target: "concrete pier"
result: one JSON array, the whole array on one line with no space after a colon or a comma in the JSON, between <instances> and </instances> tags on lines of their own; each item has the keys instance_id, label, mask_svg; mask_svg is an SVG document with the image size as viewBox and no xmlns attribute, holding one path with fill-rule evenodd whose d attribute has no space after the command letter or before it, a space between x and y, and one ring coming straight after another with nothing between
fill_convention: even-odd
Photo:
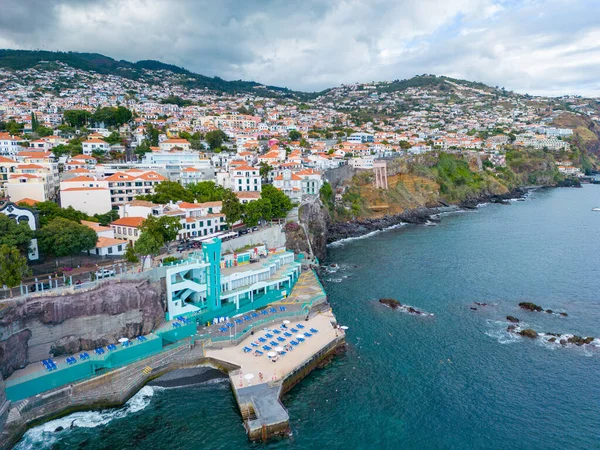
<instances>
[{"instance_id":1,"label":"concrete pier","mask_svg":"<svg viewBox=\"0 0 600 450\"><path fill-rule=\"evenodd\" d=\"M281 396L330 356L346 342L343 330L338 329L335 318L331 311L314 314L305 321L293 321L282 329L283 322L273 324L245 339L237 346L218 349L207 349L206 356L240 368L229 373L230 382L244 421L248 435L251 440L267 440L275 436L288 434L289 428L289 417L287 411L280 401ZM244 347L251 348L253 342L258 345L258 338L274 330L297 330L288 341L293 340L296 336L313 329L319 330L308 337L303 337L304 341L296 346L290 346L293 350L286 352L284 356L269 358L265 350L261 356L255 356L253 352L243 352ZM299 322L303 329L296 327Z\"/></svg>"}]
</instances>

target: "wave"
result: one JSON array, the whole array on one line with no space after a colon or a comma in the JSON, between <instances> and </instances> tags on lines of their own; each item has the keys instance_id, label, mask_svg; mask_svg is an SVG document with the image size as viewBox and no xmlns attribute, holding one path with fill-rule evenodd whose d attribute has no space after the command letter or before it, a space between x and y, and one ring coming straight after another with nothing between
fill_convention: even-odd
<instances>
[{"instance_id":1,"label":"wave","mask_svg":"<svg viewBox=\"0 0 600 450\"><path fill-rule=\"evenodd\" d=\"M53 420L31 429L27 431L19 443L15 446L15 450L29 450L52 447L55 443L59 441L62 434L69 431L73 428L93 428L107 424L113 420L122 418L145 409L150 403L155 392L162 389L155 387L145 386L120 408L97 411L87 411L74 413L59 419ZM60 426L64 431L55 432Z\"/></svg>"},{"instance_id":2,"label":"wave","mask_svg":"<svg viewBox=\"0 0 600 450\"><path fill-rule=\"evenodd\" d=\"M366 234L358 236L346 238L335 241L328 244L327 247L339 247L356 240L359 240L371 237L382 232L388 231L394 229L407 225L407 223L401 222L401 223L390 226L379 230L375 230Z\"/></svg>"}]
</instances>

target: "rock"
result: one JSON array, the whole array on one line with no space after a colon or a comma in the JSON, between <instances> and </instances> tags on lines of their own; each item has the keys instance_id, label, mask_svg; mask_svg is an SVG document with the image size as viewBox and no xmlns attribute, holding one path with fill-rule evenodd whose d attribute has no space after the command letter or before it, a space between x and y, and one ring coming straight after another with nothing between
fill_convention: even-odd
<instances>
[{"instance_id":1,"label":"rock","mask_svg":"<svg viewBox=\"0 0 600 450\"><path fill-rule=\"evenodd\" d=\"M565 312L560 312L559 314L564 317L566 317L569 315Z\"/></svg>"},{"instance_id":2,"label":"rock","mask_svg":"<svg viewBox=\"0 0 600 450\"><path fill-rule=\"evenodd\" d=\"M565 339L561 339L559 342L561 345L566 346L567 342Z\"/></svg>"},{"instance_id":3,"label":"rock","mask_svg":"<svg viewBox=\"0 0 600 450\"><path fill-rule=\"evenodd\" d=\"M60 426L58 427L53 431L55 432L59 432L64 430L64 427Z\"/></svg>"},{"instance_id":4,"label":"rock","mask_svg":"<svg viewBox=\"0 0 600 450\"><path fill-rule=\"evenodd\" d=\"M515 325L510 325L507 327L507 331L510 332L515 332L515 331L517 328L517 326Z\"/></svg>"},{"instance_id":5,"label":"rock","mask_svg":"<svg viewBox=\"0 0 600 450\"><path fill-rule=\"evenodd\" d=\"M549 332L545 334L553 336L557 337L559 337L562 335L559 333L551 333Z\"/></svg>"},{"instance_id":6,"label":"rock","mask_svg":"<svg viewBox=\"0 0 600 450\"><path fill-rule=\"evenodd\" d=\"M519 333L522 336L534 339L538 337L538 333L535 330L531 329L526 329L519 331Z\"/></svg>"},{"instance_id":7,"label":"rock","mask_svg":"<svg viewBox=\"0 0 600 450\"><path fill-rule=\"evenodd\" d=\"M379 302L388 306L392 308L393 309L395 309L402 306L402 304L398 301L394 299L390 298L383 298L379 299Z\"/></svg>"},{"instance_id":8,"label":"rock","mask_svg":"<svg viewBox=\"0 0 600 450\"><path fill-rule=\"evenodd\" d=\"M549 314L551 314L554 312L550 309L547 309L545 312Z\"/></svg>"},{"instance_id":9,"label":"rock","mask_svg":"<svg viewBox=\"0 0 600 450\"><path fill-rule=\"evenodd\" d=\"M476 305L484 307L489 305L486 303L478 302L474 302Z\"/></svg>"},{"instance_id":10,"label":"rock","mask_svg":"<svg viewBox=\"0 0 600 450\"><path fill-rule=\"evenodd\" d=\"M506 317L507 321L514 323L519 323L520 321L519 319L513 316L510 316L510 315Z\"/></svg>"},{"instance_id":11,"label":"rock","mask_svg":"<svg viewBox=\"0 0 600 450\"><path fill-rule=\"evenodd\" d=\"M518 304L520 308L530 311L540 312L544 310L543 309L542 307L530 302L522 302Z\"/></svg>"},{"instance_id":12,"label":"rock","mask_svg":"<svg viewBox=\"0 0 600 450\"><path fill-rule=\"evenodd\" d=\"M589 344L594 340L594 337L588 337L584 338L580 336L575 335L567 339L568 344L569 343L573 343L578 346Z\"/></svg>"},{"instance_id":13,"label":"rock","mask_svg":"<svg viewBox=\"0 0 600 450\"><path fill-rule=\"evenodd\" d=\"M476 312L477 308L473 307L470 307L471 310L475 310Z\"/></svg>"},{"instance_id":14,"label":"rock","mask_svg":"<svg viewBox=\"0 0 600 450\"><path fill-rule=\"evenodd\" d=\"M549 339L548 342L550 342L554 343L556 341L556 337L553 337Z\"/></svg>"}]
</instances>

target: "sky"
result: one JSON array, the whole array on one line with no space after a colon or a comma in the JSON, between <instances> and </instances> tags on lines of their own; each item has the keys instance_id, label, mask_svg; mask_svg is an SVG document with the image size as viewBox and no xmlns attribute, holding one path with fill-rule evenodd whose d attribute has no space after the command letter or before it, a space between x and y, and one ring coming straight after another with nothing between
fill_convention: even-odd
<instances>
[{"instance_id":1,"label":"sky","mask_svg":"<svg viewBox=\"0 0 600 450\"><path fill-rule=\"evenodd\" d=\"M177 65L204 75L248 80L305 91L317 91L342 84L410 78L418 74L446 75L535 95L557 95L572 94L600 96L600 1L594 0L116 0L0 0L0 48L96 52L118 59L133 61L151 59Z\"/></svg>"}]
</instances>

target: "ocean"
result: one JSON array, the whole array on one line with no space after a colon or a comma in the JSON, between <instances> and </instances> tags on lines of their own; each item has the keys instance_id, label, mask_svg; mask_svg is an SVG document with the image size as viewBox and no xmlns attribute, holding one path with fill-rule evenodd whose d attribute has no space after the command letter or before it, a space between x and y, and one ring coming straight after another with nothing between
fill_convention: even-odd
<instances>
[{"instance_id":1,"label":"ocean","mask_svg":"<svg viewBox=\"0 0 600 450\"><path fill-rule=\"evenodd\" d=\"M436 226L401 226L366 237L331 244L326 264L336 264L340 267L323 275L324 286L340 323L348 326L348 350L324 369L316 370L282 399L291 416L291 437L264 445L249 443L227 381L215 379L203 384L178 388L146 387L120 409L79 413L31 429L16 448L89 449L241 449L245 448L294 449L600 449L600 338L583 347L549 342L551 334L531 339L507 332L507 314L520 318L520 328L532 328L539 332L600 337L600 213L590 209L600 205L600 185L586 185L581 189L543 189L509 205L482 205L478 210L445 214ZM433 315L416 316L379 304L381 297L389 297ZM521 301L533 302L554 313L524 311L517 306Z\"/></svg>"}]
</instances>

